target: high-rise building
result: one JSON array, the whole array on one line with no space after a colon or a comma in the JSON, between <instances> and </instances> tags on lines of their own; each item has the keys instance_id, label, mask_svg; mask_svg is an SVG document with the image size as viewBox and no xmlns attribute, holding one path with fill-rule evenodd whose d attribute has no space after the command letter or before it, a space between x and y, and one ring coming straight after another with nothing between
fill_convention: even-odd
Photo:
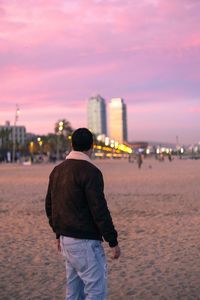
<instances>
[{"instance_id":1,"label":"high-rise building","mask_svg":"<svg viewBox=\"0 0 200 300\"><path fill-rule=\"evenodd\" d=\"M125 141L127 141L127 121L126 104L125 104L123 99L121 98L113 98L109 104L109 137L121 143Z\"/></svg>"},{"instance_id":2,"label":"high-rise building","mask_svg":"<svg viewBox=\"0 0 200 300\"><path fill-rule=\"evenodd\" d=\"M105 100L99 95L92 97L89 98L88 103L87 111L88 119L88 128L95 134L107 134L106 117L106 109Z\"/></svg>"}]
</instances>

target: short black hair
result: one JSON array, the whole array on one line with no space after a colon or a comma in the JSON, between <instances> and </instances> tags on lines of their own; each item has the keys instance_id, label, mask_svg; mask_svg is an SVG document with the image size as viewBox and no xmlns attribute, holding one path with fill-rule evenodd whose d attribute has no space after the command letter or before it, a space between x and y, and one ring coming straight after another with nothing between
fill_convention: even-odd
<instances>
[{"instance_id":1,"label":"short black hair","mask_svg":"<svg viewBox=\"0 0 200 300\"><path fill-rule=\"evenodd\" d=\"M91 132L86 128L80 128L76 130L75 130L72 135L72 144L73 150L78 151L82 151L80 152L87 151L92 148L93 144L93 136Z\"/></svg>"}]
</instances>

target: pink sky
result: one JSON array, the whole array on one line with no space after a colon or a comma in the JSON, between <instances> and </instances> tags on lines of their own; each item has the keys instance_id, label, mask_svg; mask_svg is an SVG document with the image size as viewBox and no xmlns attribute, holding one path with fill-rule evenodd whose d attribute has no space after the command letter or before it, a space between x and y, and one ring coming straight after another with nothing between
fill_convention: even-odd
<instances>
[{"instance_id":1,"label":"pink sky","mask_svg":"<svg viewBox=\"0 0 200 300\"><path fill-rule=\"evenodd\" d=\"M175 142L178 135L181 143L192 143L200 141L200 0L192 0L93 0L0 0L0 124L4 124L6 120L14 121L16 103L20 106L21 112L18 124L26 126L27 130L38 134L52 132L56 121L61 118L69 120L74 128L81 126L87 126L86 115L87 100L91 95L100 94L108 101L113 97L121 97L125 99L128 111L128 134L129 140L141 140Z\"/></svg>"}]
</instances>

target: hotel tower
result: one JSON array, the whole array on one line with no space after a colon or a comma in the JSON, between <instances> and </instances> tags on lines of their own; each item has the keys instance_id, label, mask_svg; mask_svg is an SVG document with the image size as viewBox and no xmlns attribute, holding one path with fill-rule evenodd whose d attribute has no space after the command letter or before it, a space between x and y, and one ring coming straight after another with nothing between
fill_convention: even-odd
<instances>
[{"instance_id":1,"label":"hotel tower","mask_svg":"<svg viewBox=\"0 0 200 300\"><path fill-rule=\"evenodd\" d=\"M125 141L127 141L127 119L126 104L125 104L123 99L121 98L113 98L109 104L109 137L120 143L122 143Z\"/></svg>"},{"instance_id":2,"label":"hotel tower","mask_svg":"<svg viewBox=\"0 0 200 300\"><path fill-rule=\"evenodd\" d=\"M105 100L99 95L92 97L89 98L88 103L87 111L88 121L88 128L95 134L107 134L106 119L106 109Z\"/></svg>"}]
</instances>

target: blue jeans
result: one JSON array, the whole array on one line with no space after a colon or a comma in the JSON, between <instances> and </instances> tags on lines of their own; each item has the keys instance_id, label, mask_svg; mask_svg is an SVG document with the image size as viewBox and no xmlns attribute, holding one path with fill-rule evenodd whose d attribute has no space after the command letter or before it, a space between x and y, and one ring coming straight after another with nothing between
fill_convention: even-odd
<instances>
[{"instance_id":1,"label":"blue jeans","mask_svg":"<svg viewBox=\"0 0 200 300\"><path fill-rule=\"evenodd\" d=\"M67 237L61 236L60 241L62 253L65 257L66 265L67 283L66 300L106 300L107 292L107 265L103 247L101 241L93 240L88 240L78 239Z\"/></svg>"}]
</instances>

